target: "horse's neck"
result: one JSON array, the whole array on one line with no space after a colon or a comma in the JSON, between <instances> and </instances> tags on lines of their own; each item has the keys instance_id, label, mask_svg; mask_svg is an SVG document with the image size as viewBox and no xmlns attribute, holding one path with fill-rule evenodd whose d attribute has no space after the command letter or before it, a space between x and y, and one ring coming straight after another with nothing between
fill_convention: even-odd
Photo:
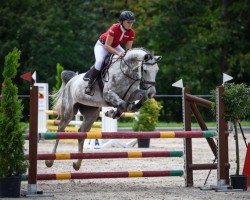
<instances>
[{"instance_id":1,"label":"horse's neck","mask_svg":"<svg viewBox=\"0 0 250 200\"><path fill-rule=\"evenodd\" d=\"M118 77L118 76L125 81L130 82L132 81L135 74L134 73L132 69L133 66L128 66L130 65L123 63L125 62L120 60L116 62L110 69L110 78L114 77ZM130 77L132 78L129 78Z\"/></svg>"}]
</instances>

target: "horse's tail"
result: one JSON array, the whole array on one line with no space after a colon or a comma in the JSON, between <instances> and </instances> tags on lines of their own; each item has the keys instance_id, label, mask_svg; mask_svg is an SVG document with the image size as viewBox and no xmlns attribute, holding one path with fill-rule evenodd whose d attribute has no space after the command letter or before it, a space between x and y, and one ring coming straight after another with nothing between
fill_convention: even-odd
<instances>
[{"instance_id":1,"label":"horse's tail","mask_svg":"<svg viewBox=\"0 0 250 200\"><path fill-rule=\"evenodd\" d=\"M68 71L66 70L61 73L61 75L62 83L60 88L57 92L52 95L53 101L53 110L55 111L59 111L57 112L61 113L62 97L64 90L65 86L70 80L71 79L78 74L72 71Z\"/></svg>"}]
</instances>

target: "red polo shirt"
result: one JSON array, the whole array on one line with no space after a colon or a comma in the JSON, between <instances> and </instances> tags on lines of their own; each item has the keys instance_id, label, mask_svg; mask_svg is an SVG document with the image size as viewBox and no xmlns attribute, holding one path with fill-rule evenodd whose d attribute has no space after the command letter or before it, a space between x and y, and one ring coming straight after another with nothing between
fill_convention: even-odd
<instances>
[{"instance_id":1,"label":"red polo shirt","mask_svg":"<svg viewBox=\"0 0 250 200\"><path fill-rule=\"evenodd\" d=\"M112 43L111 46L115 48L116 47L119 45L121 45L125 44L129 41L133 41L135 37L135 31L132 29L131 29L128 31L124 30L121 26L120 23L116 23L118 24L113 24L107 31L100 36L100 39L104 42L105 42L108 35L110 35L114 38Z\"/></svg>"}]
</instances>

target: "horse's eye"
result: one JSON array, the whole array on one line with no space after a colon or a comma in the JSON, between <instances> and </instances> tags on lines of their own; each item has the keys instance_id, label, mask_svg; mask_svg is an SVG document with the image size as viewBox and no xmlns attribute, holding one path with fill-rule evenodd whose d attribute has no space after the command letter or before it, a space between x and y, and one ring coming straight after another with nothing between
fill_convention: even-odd
<instances>
[{"instance_id":1,"label":"horse's eye","mask_svg":"<svg viewBox=\"0 0 250 200\"><path fill-rule=\"evenodd\" d=\"M147 53L144 57L144 61L146 62L150 60L151 58L152 60L152 55L148 54Z\"/></svg>"}]
</instances>

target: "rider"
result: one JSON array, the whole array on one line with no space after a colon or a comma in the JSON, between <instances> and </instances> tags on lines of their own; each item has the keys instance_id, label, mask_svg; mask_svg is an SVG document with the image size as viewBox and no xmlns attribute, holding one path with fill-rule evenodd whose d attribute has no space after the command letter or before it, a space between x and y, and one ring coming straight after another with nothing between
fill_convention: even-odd
<instances>
[{"instance_id":1,"label":"rider","mask_svg":"<svg viewBox=\"0 0 250 200\"><path fill-rule=\"evenodd\" d=\"M135 32L132 28L133 22L135 21L135 17L133 12L129 11L122 11L119 18L119 23L113 24L106 32L101 35L96 44L94 48L95 59L95 63L94 67L90 70L90 76L89 80L88 85L86 88L85 93L90 95L92 93L93 85L94 81L97 77L98 76L104 61L105 57L110 53L117 55L120 57L124 56L124 49L120 46L125 44L126 50L132 48L133 43L135 36Z\"/></svg>"}]
</instances>

